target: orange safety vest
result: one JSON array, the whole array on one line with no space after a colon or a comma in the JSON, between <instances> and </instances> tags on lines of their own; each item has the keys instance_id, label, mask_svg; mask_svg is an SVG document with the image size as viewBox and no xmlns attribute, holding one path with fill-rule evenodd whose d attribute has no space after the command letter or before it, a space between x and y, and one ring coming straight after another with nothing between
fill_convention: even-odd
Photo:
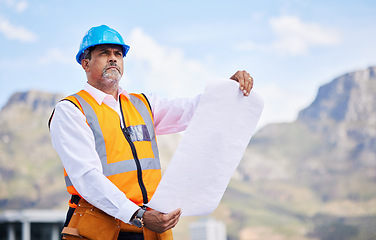
<instances>
[{"instance_id":1,"label":"orange safety vest","mask_svg":"<svg viewBox=\"0 0 376 240\"><path fill-rule=\"evenodd\" d=\"M101 161L104 175L125 194L127 198L140 206L147 203L153 195L161 179L161 169L157 144L155 136L153 117L149 103L145 96L141 94L130 94L128 99L125 95L120 94L120 106L124 122L126 127L122 129L118 113L105 104L98 105L97 101L87 92L81 89L81 91L64 99L70 101L82 111L86 118L87 123L93 132L95 140L95 147ZM69 193L75 195L80 195L72 184L65 170L64 170L66 185Z\"/></svg>"}]
</instances>

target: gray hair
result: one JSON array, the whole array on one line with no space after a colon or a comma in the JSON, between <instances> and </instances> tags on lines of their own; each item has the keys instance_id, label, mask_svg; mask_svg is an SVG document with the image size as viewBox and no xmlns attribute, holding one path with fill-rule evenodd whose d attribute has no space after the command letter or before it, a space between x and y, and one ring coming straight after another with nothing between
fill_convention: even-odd
<instances>
[{"instance_id":1,"label":"gray hair","mask_svg":"<svg viewBox=\"0 0 376 240\"><path fill-rule=\"evenodd\" d=\"M95 46L92 46L84 50L81 56L81 60L83 59L87 59L91 60L91 51L94 50Z\"/></svg>"}]
</instances>

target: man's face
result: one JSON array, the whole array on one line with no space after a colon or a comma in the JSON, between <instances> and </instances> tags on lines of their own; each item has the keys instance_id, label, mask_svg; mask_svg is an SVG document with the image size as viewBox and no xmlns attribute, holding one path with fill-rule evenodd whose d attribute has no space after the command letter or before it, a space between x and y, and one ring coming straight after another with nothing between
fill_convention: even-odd
<instances>
[{"instance_id":1,"label":"man's face","mask_svg":"<svg viewBox=\"0 0 376 240\"><path fill-rule=\"evenodd\" d=\"M104 85L118 83L120 80L123 73L123 60L122 47L118 45L108 44L98 45L91 52L91 59L82 59L82 66L85 70L87 74L88 78L88 82L95 87L99 85Z\"/></svg>"}]
</instances>

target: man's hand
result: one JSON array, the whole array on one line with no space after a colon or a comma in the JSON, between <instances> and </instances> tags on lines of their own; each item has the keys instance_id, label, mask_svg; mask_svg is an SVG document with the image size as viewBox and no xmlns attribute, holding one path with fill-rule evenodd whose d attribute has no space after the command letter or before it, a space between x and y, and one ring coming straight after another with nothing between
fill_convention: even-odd
<instances>
[{"instance_id":1,"label":"man's hand","mask_svg":"<svg viewBox=\"0 0 376 240\"><path fill-rule=\"evenodd\" d=\"M243 92L244 96L248 96L250 92L253 87L253 79L248 72L244 71L237 71L230 79L234 80L238 82L239 82L239 87Z\"/></svg>"},{"instance_id":2,"label":"man's hand","mask_svg":"<svg viewBox=\"0 0 376 240\"><path fill-rule=\"evenodd\" d=\"M174 227L178 223L181 213L181 209L178 209L174 211L167 214L165 214L155 210L149 210L144 213L143 218L144 222L144 226L150 230L151 230L158 233L162 233Z\"/></svg>"}]
</instances>

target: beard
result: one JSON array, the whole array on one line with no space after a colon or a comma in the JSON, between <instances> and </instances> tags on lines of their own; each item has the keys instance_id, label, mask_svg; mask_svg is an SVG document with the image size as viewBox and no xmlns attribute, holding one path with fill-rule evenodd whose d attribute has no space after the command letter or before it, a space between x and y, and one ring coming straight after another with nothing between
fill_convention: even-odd
<instances>
[{"instance_id":1,"label":"beard","mask_svg":"<svg viewBox=\"0 0 376 240\"><path fill-rule=\"evenodd\" d=\"M102 76L102 79L106 81L115 82L119 82L121 78L121 74L116 70L112 70L108 71L105 71Z\"/></svg>"},{"instance_id":2,"label":"beard","mask_svg":"<svg viewBox=\"0 0 376 240\"><path fill-rule=\"evenodd\" d=\"M110 82L117 83L120 81L121 77L120 69L116 63L113 63L111 62L104 67L102 75L102 80L107 81L105 82ZM109 66L114 66L118 69L113 69L107 70Z\"/></svg>"}]
</instances>

